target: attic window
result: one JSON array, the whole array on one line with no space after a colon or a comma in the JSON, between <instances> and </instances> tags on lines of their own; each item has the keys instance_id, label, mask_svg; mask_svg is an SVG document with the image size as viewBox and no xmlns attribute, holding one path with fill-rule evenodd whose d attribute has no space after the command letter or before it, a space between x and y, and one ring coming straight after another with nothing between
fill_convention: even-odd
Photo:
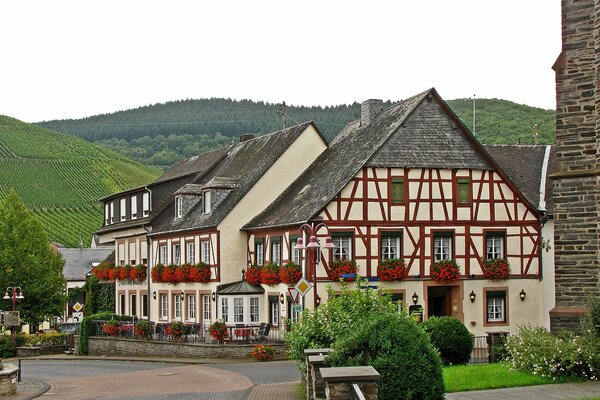
<instances>
[{"instance_id":1,"label":"attic window","mask_svg":"<svg viewBox=\"0 0 600 400\"><path fill-rule=\"evenodd\" d=\"M177 219L182 217L182 198L181 196L177 196L175 200L175 218Z\"/></svg>"},{"instance_id":2,"label":"attic window","mask_svg":"<svg viewBox=\"0 0 600 400\"><path fill-rule=\"evenodd\" d=\"M209 214L211 211L211 192L209 191L203 191L202 214Z\"/></svg>"},{"instance_id":3,"label":"attic window","mask_svg":"<svg viewBox=\"0 0 600 400\"><path fill-rule=\"evenodd\" d=\"M471 205L471 186L469 178L457 178L457 205Z\"/></svg>"}]
</instances>

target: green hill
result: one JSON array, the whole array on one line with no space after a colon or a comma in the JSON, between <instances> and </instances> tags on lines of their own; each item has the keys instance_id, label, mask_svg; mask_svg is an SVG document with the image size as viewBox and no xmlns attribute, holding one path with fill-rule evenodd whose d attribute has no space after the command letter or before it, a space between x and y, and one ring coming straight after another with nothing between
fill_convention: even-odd
<instances>
[{"instance_id":1,"label":"green hill","mask_svg":"<svg viewBox=\"0 0 600 400\"><path fill-rule=\"evenodd\" d=\"M4 197L12 186L29 208L41 218L50 239L70 247L78 246L81 238L87 247L93 231L102 225L102 210L97 199L112 193L149 183L159 175L159 171L153 168L141 165L111 151L76 137L19 121L13 118L0 115L0 197Z\"/></svg>"},{"instance_id":2,"label":"green hill","mask_svg":"<svg viewBox=\"0 0 600 400\"><path fill-rule=\"evenodd\" d=\"M237 101L229 99L201 99L169 102L75 120L59 120L42 122L38 125L55 130L72 134L102 145L147 165L169 166L180 160L230 143L233 138L246 133L260 134L277 130L280 124L279 105L248 100ZM507 144L532 143L533 124L538 122L540 143L553 143L555 135L555 118L553 110L545 110L498 99L476 99L476 131L478 139L484 143L502 143ZM313 120L330 141L348 122L360 118L360 104L354 104L323 107L304 107L288 106L286 120L288 125ZM448 100L449 105L464 122L467 127L472 128L472 101L468 99Z\"/></svg>"}]
</instances>

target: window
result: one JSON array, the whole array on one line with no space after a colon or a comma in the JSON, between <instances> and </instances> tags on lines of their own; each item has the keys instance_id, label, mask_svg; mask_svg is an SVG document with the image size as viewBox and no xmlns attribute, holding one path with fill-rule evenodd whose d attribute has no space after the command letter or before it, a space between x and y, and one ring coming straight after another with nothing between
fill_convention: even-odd
<instances>
[{"instance_id":1,"label":"window","mask_svg":"<svg viewBox=\"0 0 600 400\"><path fill-rule=\"evenodd\" d=\"M175 218L181 218L182 216L182 198L181 196L177 196L175 200Z\"/></svg>"},{"instance_id":2,"label":"window","mask_svg":"<svg viewBox=\"0 0 600 400\"><path fill-rule=\"evenodd\" d=\"M297 264L300 264L300 250L298 249L294 249L297 244L298 236L294 235L295 236L290 236L290 248L291 258L290 256L291 261Z\"/></svg>"},{"instance_id":3,"label":"window","mask_svg":"<svg viewBox=\"0 0 600 400\"><path fill-rule=\"evenodd\" d=\"M126 219L126 199L124 198L120 200L120 219L121 221L125 221Z\"/></svg>"},{"instance_id":4,"label":"window","mask_svg":"<svg viewBox=\"0 0 600 400\"><path fill-rule=\"evenodd\" d=\"M259 322L259 298L257 297L251 297L250 300L250 322L253 323Z\"/></svg>"},{"instance_id":5,"label":"window","mask_svg":"<svg viewBox=\"0 0 600 400\"><path fill-rule=\"evenodd\" d=\"M203 317L205 325L210 322L211 318L211 309L210 296L208 295L203 295L202 298L203 313Z\"/></svg>"},{"instance_id":6,"label":"window","mask_svg":"<svg viewBox=\"0 0 600 400\"><path fill-rule=\"evenodd\" d=\"M126 300L125 294L120 294L119 297L120 315L126 315L126 305L125 298Z\"/></svg>"},{"instance_id":7,"label":"window","mask_svg":"<svg viewBox=\"0 0 600 400\"><path fill-rule=\"evenodd\" d=\"M486 232L486 259L504 258L505 256L504 252L505 234L504 232Z\"/></svg>"},{"instance_id":8,"label":"window","mask_svg":"<svg viewBox=\"0 0 600 400\"><path fill-rule=\"evenodd\" d=\"M263 265L264 263L264 243L262 239L261 240L255 241L255 263L258 265Z\"/></svg>"},{"instance_id":9,"label":"window","mask_svg":"<svg viewBox=\"0 0 600 400\"><path fill-rule=\"evenodd\" d=\"M118 253L119 265L124 265L125 263L125 245L124 243L120 243L118 246Z\"/></svg>"},{"instance_id":10,"label":"window","mask_svg":"<svg viewBox=\"0 0 600 400\"><path fill-rule=\"evenodd\" d=\"M276 300L274 301L270 301L270 323L275 324L275 325L279 323L279 302ZM278 296L275 296L276 299Z\"/></svg>"},{"instance_id":11,"label":"window","mask_svg":"<svg viewBox=\"0 0 600 400\"><path fill-rule=\"evenodd\" d=\"M201 242L202 260L200 260L206 264L210 264L210 245L209 241L203 241Z\"/></svg>"},{"instance_id":12,"label":"window","mask_svg":"<svg viewBox=\"0 0 600 400\"><path fill-rule=\"evenodd\" d=\"M506 322L506 291L487 291L486 294L487 318L487 322Z\"/></svg>"},{"instance_id":13,"label":"window","mask_svg":"<svg viewBox=\"0 0 600 400\"><path fill-rule=\"evenodd\" d=\"M133 243L129 243L129 261L130 265L135 265L136 263L136 244L134 241Z\"/></svg>"},{"instance_id":14,"label":"window","mask_svg":"<svg viewBox=\"0 0 600 400\"><path fill-rule=\"evenodd\" d=\"M438 262L444 260L449 260L453 259L452 245L452 241L453 237L452 233L446 232L439 233L434 233L434 244L433 248L434 252L434 262Z\"/></svg>"},{"instance_id":15,"label":"window","mask_svg":"<svg viewBox=\"0 0 600 400\"><path fill-rule=\"evenodd\" d=\"M243 298L236 298L238 297L234 298L234 322L236 323L240 323L244 322L244 311Z\"/></svg>"},{"instance_id":16,"label":"window","mask_svg":"<svg viewBox=\"0 0 600 400\"><path fill-rule=\"evenodd\" d=\"M182 314L181 310L182 302L182 295L180 294L174 294L173 297L174 310L173 315L175 320L181 320Z\"/></svg>"},{"instance_id":17,"label":"window","mask_svg":"<svg viewBox=\"0 0 600 400\"><path fill-rule=\"evenodd\" d=\"M203 201L202 206L203 214L207 214L210 213L211 209L211 195L210 191L204 191L203 194Z\"/></svg>"},{"instance_id":18,"label":"window","mask_svg":"<svg viewBox=\"0 0 600 400\"><path fill-rule=\"evenodd\" d=\"M149 215L149 193L145 192L142 197L143 207L143 216L145 217Z\"/></svg>"},{"instance_id":19,"label":"window","mask_svg":"<svg viewBox=\"0 0 600 400\"><path fill-rule=\"evenodd\" d=\"M391 182L391 196L392 204L404 204L406 201L405 193L406 194L405 186L405 182L404 178L393 178Z\"/></svg>"},{"instance_id":20,"label":"window","mask_svg":"<svg viewBox=\"0 0 600 400\"><path fill-rule=\"evenodd\" d=\"M228 302L228 298L222 297L221 300L221 315L224 322L227 323L229 320L228 315L229 311Z\"/></svg>"},{"instance_id":21,"label":"window","mask_svg":"<svg viewBox=\"0 0 600 400\"><path fill-rule=\"evenodd\" d=\"M334 233L332 239L335 249L333 249L333 261L342 260L350 260L352 257L352 235L348 233Z\"/></svg>"},{"instance_id":22,"label":"window","mask_svg":"<svg viewBox=\"0 0 600 400\"><path fill-rule=\"evenodd\" d=\"M108 225L110 222L110 217L109 204L105 204L105 225Z\"/></svg>"},{"instance_id":23,"label":"window","mask_svg":"<svg viewBox=\"0 0 600 400\"><path fill-rule=\"evenodd\" d=\"M392 303L396 304L396 305L398 312L401 312L403 308L403 293L392 293L391 298Z\"/></svg>"},{"instance_id":24,"label":"window","mask_svg":"<svg viewBox=\"0 0 600 400\"><path fill-rule=\"evenodd\" d=\"M141 317L143 318L147 318L148 316L148 295L146 294L142 294L141 297L141 312L142 310Z\"/></svg>"},{"instance_id":25,"label":"window","mask_svg":"<svg viewBox=\"0 0 600 400\"><path fill-rule=\"evenodd\" d=\"M114 223L114 202L111 202L110 205L110 224Z\"/></svg>"},{"instance_id":26,"label":"window","mask_svg":"<svg viewBox=\"0 0 600 400\"><path fill-rule=\"evenodd\" d=\"M278 237L276 238L272 238L271 243L271 262L272 262L279 265L281 262L281 239L282 238Z\"/></svg>"},{"instance_id":27,"label":"window","mask_svg":"<svg viewBox=\"0 0 600 400\"><path fill-rule=\"evenodd\" d=\"M164 265L168 264L168 258L167 249L167 245L165 244L159 246L159 259L160 263Z\"/></svg>"},{"instance_id":28,"label":"window","mask_svg":"<svg viewBox=\"0 0 600 400\"><path fill-rule=\"evenodd\" d=\"M146 241L145 240L141 242L140 243L141 263L143 264L147 264L148 260L148 246Z\"/></svg>"},{"instance_id":29,"label":"window","mask_svg":"<svg viewBox=\"0 0 600 400\"><path fill-rule=\"evenodd\" d=\"M161 306L160 313L160 318L163 319L168 319L168 298L167 294L160 294L160 308Z\"/></svg>"},{"instance_id":30,"label":"window","mask_svg":"<svg viewBox=\"0 0 600 400\"><path fill-rule=\"evenodd\" d=\"M381 232L381 249L380 256L381 260L393 259L397 259L401 258L401 247L400 232Z\"/></svg>"},{"instance_id":31,"label":"window","mask_svg":"<svg viewBox=\"0 0 600 400\"><path fill-rule=\"evenodd\" d=\"M129 315L134 316L138 315L137 314L137 295L135 294L131 294L130 297L130 311Z\"/></svg>"},{"instance_id":32,"label":"window","mask_svg":"<svg viewBox=\"0 0 600 400\"><path fill-rule=\"evenodd\" d=\"M470 178L457 178L457 204L462 205L469 205L471 202L471 191Z\"/></svg>"},{"instance_id":33,"label":"window","mask_svg":"<svg viewBox=\"0 0 600 400\"><path fill-rule=\"evenodd\" d=\"M190 320L195 320L196 316L196 299L195 295L188 295L187 298L187 319Z\"/></svg>"},{"instance_id":34,"label":"window","mask_svg":"<svg viewBox=\"0 0 600 400\"><path fill-rule=\"evenodd\" d=\"M187 242L186 245L186 262L191 264L195 264L195 249L194 242Z\"/></svg>"},{"instance_id":35,"label":"window","mask_svg":"<svg viewBox=\"0 0 600 400\"><path fill-rule=\"evenodd\" d=\"M181 248L180 244L174 244L172 250L173 251L172 258L173 263L177 265L180 265L181 261Z\"/></svg>"},{"instance_id":36,"label":"window","mask_svg":"<svg viewBox=\"0 0 600 400\"><path fill-rule=\"evenodd\" d=\"M133 195L135 196L132 196L130 201L131 207L131 219L136 219L137 217L137 196Z\"/></svg>"}]
</instances>

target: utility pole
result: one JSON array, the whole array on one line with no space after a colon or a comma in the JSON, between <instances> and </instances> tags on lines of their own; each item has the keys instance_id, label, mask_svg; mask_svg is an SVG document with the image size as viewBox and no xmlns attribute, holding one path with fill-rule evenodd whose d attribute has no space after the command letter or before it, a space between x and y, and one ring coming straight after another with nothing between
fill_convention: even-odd
<instances>
[{"instance_id":1,"label":"utility pole","mask_svg":"<svg viewBox=\"0 0 600 400\"><path fill-rule=\"evenodd\" d=\"M286 127L286 115L287 111L286 108L286 104L284 100L280 105L278 113L280 117L280 129L285 129Z\"/></svg>"}]
</instances>

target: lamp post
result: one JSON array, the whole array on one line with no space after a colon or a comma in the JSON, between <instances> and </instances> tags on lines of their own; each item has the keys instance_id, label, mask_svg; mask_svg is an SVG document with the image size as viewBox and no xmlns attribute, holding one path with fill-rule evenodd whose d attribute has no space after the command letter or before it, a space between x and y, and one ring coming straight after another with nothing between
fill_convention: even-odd
<instances>
[{"instance_id":1,"label":"lamp post","mask_svg":"<svg viewBox=\"0 0 600 400\"><path fill-rule=\"evenodd\" d=\"M16 299L20 300L24 298L23 294L23 290L19 287L7 287L3 299L7 300L12 298L12 308L13 314L16 310ZM15 327L11 326L12 345L15 347ZM9 291L11 292L11 296L9 296Z\"/></svg>"},{"instance_id":2,"label":"lamp post","mask_svg":"<svg viewBox=\"0 0 600 400\"><path fill-rule=\"evenodd\" d=\"M320 305L319 297L317 293L317 271L316 267L319 262L320 254L320 248L334 249L335 247L329 234L329 229L327 225L323 223L317 223L303 224L299 229L297 243L293 249L313 251L310 256L307 251L307 255L306 276L309 270L312 272L313 282L313 289L314 307L315 309ZM317 233L322 228L326 229L327 233L324 245L322 247L317 237ZM305 232L310 242L305 246L303 242L303 236ZM311 265L309 269L309 261Z\"/></svg>"}]
</instances>

